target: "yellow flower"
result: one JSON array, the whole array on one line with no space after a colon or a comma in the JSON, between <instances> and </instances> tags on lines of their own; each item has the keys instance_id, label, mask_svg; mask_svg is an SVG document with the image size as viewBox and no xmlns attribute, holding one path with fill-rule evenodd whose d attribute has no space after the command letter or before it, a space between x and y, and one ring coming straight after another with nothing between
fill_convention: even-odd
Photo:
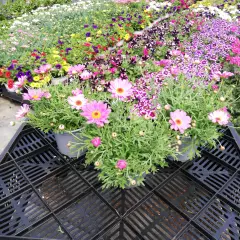
<instances>
[{"instance_id":1,"label":"yellow flower","mask_svg":"<svg viewBox=\"0 0 240 240\"><path fill-rule=\"evenodd\" d=\"M76 34L71 34L71 37L74 38Z\"/></svg>"},{"instance_id":2,"label":"yellow flower","mask_svg":"<svg viewBox=\"0 0 240 240\"><path fill-rule=\"evenodd\" d=\"M35 76L34 78L33 76L34 81L39 81L40 79L40 77L39 76Z\"/></svg>"},{"instance_id":3,"label":"yellow flower","mask_svg":"<svg viewBox=\"0 0 240 240\"><path fill-rule=\"evenodd\" d=\"M102 31L100 29L97 33L98 35L102 34Z\"/></svg>"},{"instance_id":4,"label":"yellow flower","mask_svg":"<svg viewBox=\"0 0 240 240\"><path fill-rule=\"evenodd\" d=\"M53 50L53 54L59 54L59 51Z\"/></svg>"},{"instance_id":5,"label":"yellow flower","mask_svg":"<svg viewBox=\"0 0 240 240\"><path fill-rule=\"evenodd\" d=\"M130 39L130 35L128 34L126 34L124 38L124 39L128 41Z\"/></svg>"},{"instance_id":6,"label":"yellow flower","mask_svg":"<svg viewBox=\"0 0 240 240\"><path fill-rule=\"evenodd\" d=\"M145 9L144 12L146 13L150 10L147 9Z\"/></svg>"},{"instance_id":7,"label":"yellow flower","mask_svg":"<svg viewBox=\"0 0 240 240\"><path fill-rule=\"evenodd\" d=\"M63 66L63 70L67 72L70 67L71 66Z\"/></svg>"},{"instance_id":8,"label":"yellow flower","mask_svg":"<svg viewBox=\"0 0 240 240\"><path fill-rule=\"evenodd\" d=\"M42 85L43 84L31 82L30 85L31 87L36 88L40 88Z\"/></svg>"},{"instance_id":9,"label":"yellow flower","mask_svg":"<svg viewBox=\"0 0 240 240\"><path fill-rule=\"evenodd\" d=\"M93 39L91 37L87 37L86 40L88 42L89 42Z\"/></svg>"},{"instance_id":10,"label":"yellow flower","mask_svg":"<svg viewBox=\"0 0 240 240\"><path fill-rule=\"evenodd\" d=\"M44 80L44 83L48 83L51 79L52 78L48 75L44 78L43 82Z\"/></svg>"},{"instance_id":11,"label":"yellow flower","mask_svg":"<svg viewBox=\"0 0 240 240\"><path fill-rule=\"evenodd\" d=\"M140 25L143 30L145 27L145 26L146 25L142 24Z\"/></svg>"}]
</instances>

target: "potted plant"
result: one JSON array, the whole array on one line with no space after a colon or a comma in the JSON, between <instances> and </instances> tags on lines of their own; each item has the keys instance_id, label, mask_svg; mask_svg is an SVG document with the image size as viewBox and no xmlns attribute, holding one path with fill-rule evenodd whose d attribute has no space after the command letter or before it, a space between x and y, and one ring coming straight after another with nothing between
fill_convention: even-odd
<instances>
[{"instance_id":1,"label":"potted plant","mask_svg":"<svg viewBox=\"0 0 240 240\"><path fill-rule=\"evenodd\" d=\"M231 115L227 112L227 107L230 103L231 93L231 89L226 90L222 81L219 85L210 81L208 85L204 84L197 79L188 79L183 75L179 75L177 80L172 78L164 80L161 90L156 103L162 106L158 114L161 114L163 119L169 123L169 127L172 131L172 133L175 137L175 148L178 153L177 160L184 161L191 159L197 154L200 154L196 148L204 145L215 146L218 139L221 135L219 128L228 124ZM221 146L221 150L224 150L224 146Z\"/></svg>"},{"instance_id":2,"label":"potted plant","mask_svg":"<svg viewBox=\"0 0 240 240\"><path fill-rule=\"evenodd\" d=\"M176 149L171 147L175 140L170 134L168 123L164 121L158 121L136 115L133 110L134 100L130 100L132 95L131 83L126 80L117 79L110 82L110 86L107 90L112 93L112 98L107 91L97 95L102 101L93 100L89 102L83 107L81 115L85 117L87 121L84 123L84 127L80 137L74 145L77 148L82 149L87 148L86 159L86 165L94 164L95 168L99 170L99 178L103 183L103 187L115 187L126 188L143 184L144 176L149 173L157 171L157 166L163 167L167 166L166 157L170 155L175 155ZM104 103L108 102L109 108L104 108ZM86 138L82 146L82 135Z\"/></svg>"},{"instance_id":3,"label":"potted plant","mask_svg":"<svg viewBox=\"0 0 240 240\"><path fill-rule=\"evenodd\" d=\"M84 117L80 115L82 107L87 101L83 93L79 88L79 83L74 82L74 83L66 85L61 84L57 85L50 85L42 89L28 89L27 93L23 94L23 99L30 101L33 111L30 111L30 106L26 104L23 105L17 114L18 119L26 116L29 124L45 132L49 132L50 131L54 132L58 148L61 153L69 157L75 157L79 156L85 152L85 148L79 151L71 147L71 143L74 139L75 134L81 132L83 122L85 121Z\"/></svg>"}]
</instances>

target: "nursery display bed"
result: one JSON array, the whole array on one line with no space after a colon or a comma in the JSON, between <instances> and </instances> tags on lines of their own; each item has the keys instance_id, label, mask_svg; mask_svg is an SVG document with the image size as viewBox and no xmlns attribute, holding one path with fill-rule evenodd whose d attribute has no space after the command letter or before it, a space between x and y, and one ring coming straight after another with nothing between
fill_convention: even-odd
<instances>
[{"instance_id":1,"label":"nursery display bed","mask_svg":"<svg viewBox=\"0 0 240 240\"><path fill-rule=\"evenodd\" d=\"M50 134L45 134L28 126L23 126L19 131L0 158L0 239L66 239L85 240L95 239L104 240L133 240L137 239L162 240L166 239L197 240L217 239L228 240L240 240L240 141L235 131L231 129L224 130L224 136L220 141L225 150L203 148L201 157L183 164L169 161L169 167L159 170L155 175L151 174L146 176L145 186L137 187L125 190L115 189L102 189L101 184L97 178L97 172L91 167L84 167L84 158L76 159L69 159L61 155L57 150L54 137Z\"/></svg>"}]
</instances>

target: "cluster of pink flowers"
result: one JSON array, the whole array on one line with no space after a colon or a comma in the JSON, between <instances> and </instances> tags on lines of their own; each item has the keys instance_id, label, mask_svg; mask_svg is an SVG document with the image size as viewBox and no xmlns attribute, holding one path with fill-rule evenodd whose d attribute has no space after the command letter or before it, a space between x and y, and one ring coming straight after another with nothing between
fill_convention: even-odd
<instances>
[{"instance_id":1,"label":"cluster of pink flowers","mask_svg":"<svg viewBox=\"0 0 240 240\"><path fill-rule=\"evenodd\" d=\"M234 56L229 56L226 58L231 64L236 65L239 67L240 67L240 40L238 39L236 39L234 43L232 45L232 54L233 52Z\"/></svg>"},{"instance_id":2,"label":"cluster of pink flowers","mask_svg":"<svg viewBox=\"0 0 240 240\"><path fill-rule=\"evenodd\" d=\"M51 98L51 94L49 92L43 91L40 89L28 89L28 92L23 94L23 100L38 101L39 101L44 97L48 99Z\"/></svg>"}]
</instances>

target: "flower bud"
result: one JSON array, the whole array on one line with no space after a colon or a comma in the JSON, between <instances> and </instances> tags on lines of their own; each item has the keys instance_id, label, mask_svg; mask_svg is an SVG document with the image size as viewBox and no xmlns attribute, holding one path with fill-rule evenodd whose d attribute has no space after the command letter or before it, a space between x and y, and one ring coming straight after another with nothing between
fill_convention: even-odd
<instances>
[{"instance_id":1,"label":"flower bud","mask_svg":"<svg viewBox=\"0 0 240 240\"><path fill-rule=\"evenodd\" d=\"M220 101L223 102L225 101L225 99L222 95L222 97L220 97Z\"/></svg>"},{"instance_id":2,"label":"flower bud","mask_svg":"<svg viewBox=\"0 0 240 240\"><path fill-rule=\"evenodd\" d=\"M192 127L196 127L196 123L192 123Z\"/></svg>"},{"instance_id":3,"label":"flower bud","mask_svg":"<svg viewBox=\"0 0 240 240\"><path fill-rule=\"evenodd\" d=\"M171 106L168 104L164 106L165 111L166 110L170 110Z\"/></svg>"},{"instance_id":4,"label":"flower bud","mask_svg":"<svg viewBox=\"0 0 240 240\"><path fill-rule=\"evenodd\" d=\"M100 162L98 161L97 161L93 164L97 167L100 166Z\"/></svg>"},{"instance_id":5,"label":"flower bud","mask_svg":"<svg viewBox=\"0 0 240 240\"><path fill-rule=\"evenodd\" d=\"M113 138L116 138L117 137L117 133L115 132L113 132L112 135Z\"/></svg>"},{"instance_id":6,"label":"flower bud","mask_svg":"<svg viewBox=\"0 0 240 240\"><path fill-rule=\"evenodd\" d=\"M64 130L65 126L62 124L60 125L59 126L59 130Z\"/></svg>"},{"instance_id":7,"label":"flower bud","mask_svg":"<svg viewBox=\"0 0 240 240\"><path fill-rule=\"evenodd\" d=\"M181 139L180 141L179 139L177 142L178 145L181 145L182 143Z\"/></svg>"},{"instance_id":8,"label":"flower bud","mask_svg":"<svg viewBox=\"0 0 240 240\"><path fill-rule=\"evenodd\" d=\"M136 185L136 180L131 180L131 185Z\"/></svg>"},{"instance_id":9,"label":"flower bud","mask_svg":"<svg viewBox=\"0 0 240 240\"><path fill-rule=\"evenodd\" d=\"M180 140L180 136L178 135L177 134L176 139Z\"/></svg>"},{"instance_id":10,"label":"flower bud","mask_svg":"<svg viewBox=\"0 0 240 240\"><path fill-rule=\"evenodd\" d=\"M146 135L145 134L144 131L139 131L139 135L142 136Z\"/></svg>"},{"instance_id":11,"label":"flower bud","mask_svg":"<svg viewBox=\"0 0 240 240\"><path fill-rule=\"evenodd\" d=\"M225 147L221 145L220 148L221 151L224 151L225 149Z\"/></svg>"},{"instance_id":12,"label":"flower bud","mask_svg":"<svg viewBox=\"0 0 240 240\"><path fill-rule=\"evenodd\" d=\"M53 124L51 121L50 126L54 126L54 122Z\"/></svg>"},{"instance_id":13,"label":"flower bud","mask_svg":"<svg viewBox=\"0 0 240 240\"><path fill-rule=\"evenodd\" d=\"M103 87L101 86L97 86L97 91L101 92L102 90L103 92Z\"/></svg>"}]
</instances>

